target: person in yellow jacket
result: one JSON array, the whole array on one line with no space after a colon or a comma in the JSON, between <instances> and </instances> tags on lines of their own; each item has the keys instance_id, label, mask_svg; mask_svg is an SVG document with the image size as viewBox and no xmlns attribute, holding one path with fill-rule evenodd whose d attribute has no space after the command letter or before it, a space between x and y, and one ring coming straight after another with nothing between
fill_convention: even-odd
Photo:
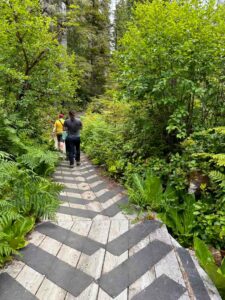
<instances>
[{"instance_id":1,"label":"person in yellow jacket","mask_svg":"<svg viewBox=\"0 0 225 300\"><path fill-rule=\"evenodd\" d=\"M53 133L54 135L56 134L58 145L58 150L62 152L63 152L64 142L62 138L63 131L64 125L65 119L64 121L64 116L63 114L59 114L59 118L55 121L53 129Z\"/></svg>"}]
</instances>

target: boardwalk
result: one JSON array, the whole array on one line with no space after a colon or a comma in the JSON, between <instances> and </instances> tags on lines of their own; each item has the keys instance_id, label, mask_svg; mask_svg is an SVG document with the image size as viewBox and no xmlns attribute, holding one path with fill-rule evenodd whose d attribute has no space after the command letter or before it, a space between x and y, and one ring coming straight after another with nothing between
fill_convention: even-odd
<instances>
[{"instance_id":1,"label":"boardwalk","mask_svg":"<svg viewBox=\"0 0 225 300\"><path fill-rule=\"evenodd\" d=\"M62 162L55 173L54 180L64 184L65 188L61 195L62 203L58 212L56 222L44 222L38 225L30 237L28 246L21 251L22 255L0 274L0 300L27 300L33 299L56 300L108 300L112 299L121 300L182 300L195 299L200 300L221 299L214 291L212 285L210 292L205 286L188 251L180 247L171 237L162 223L153 220L134 224L130 218L122 213L118 205L127 203L127 197L124 190L119 186L108 182L97 174L95 168L82 156L82 166L73 169L69 169L66 162ZM199 273L204 274L201 269Z\"/></svg>"}]
</instances>

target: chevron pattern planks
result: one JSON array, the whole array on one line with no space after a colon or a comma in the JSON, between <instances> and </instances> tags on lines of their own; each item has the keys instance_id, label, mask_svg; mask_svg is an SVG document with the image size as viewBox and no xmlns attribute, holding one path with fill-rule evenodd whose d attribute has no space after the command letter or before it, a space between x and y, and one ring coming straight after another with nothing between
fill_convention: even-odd
<instances>
[{"instance_id":1,"label":"chevron pattern planks","mask_svg":"<svg viewBox=\"0 0 225 300\"><path fill-rule=\"evenodd\" d=\"M132 219L121 212L120 205L127 203L128 199L124 190L119 186L109 182L100 176L95 168L82 155L82 163L80 167L70 170L64 161L57 169L53 177L55 181L64 184L65 188L60 197L62 202L57 215L57 222L43 222L39 224L31 235L29 245L22 250L20 256L0 273L0 300L23 300L30 299L53 300L155 300L220 300L219 295L208 291L188 251L176 245L161 222L154 220L133 224Z\"/></svg>"}]
</instances>

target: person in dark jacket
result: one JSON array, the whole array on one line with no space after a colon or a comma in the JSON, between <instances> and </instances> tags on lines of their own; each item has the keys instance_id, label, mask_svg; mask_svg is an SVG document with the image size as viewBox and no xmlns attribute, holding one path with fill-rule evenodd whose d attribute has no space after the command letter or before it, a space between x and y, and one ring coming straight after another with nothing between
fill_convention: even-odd
<instances>
[{"instance_id":1,"label":"person in dark jacket","mask_svg":"<svg viewBox=\"0 0 225 300\"><path fill-rule=\"evenodd\" d=\"M75 113L74 111L70 111L69 113L69 117L64 123L64 130L66 130L68 135L67 136L66 141L69 149L69 155L70 167L73 168L74 166L74 152L75 154L76 165L79 166L80 164L80 131L82 128L82 123L79 119L75 118Z\"/></svg>"}]
</instances>

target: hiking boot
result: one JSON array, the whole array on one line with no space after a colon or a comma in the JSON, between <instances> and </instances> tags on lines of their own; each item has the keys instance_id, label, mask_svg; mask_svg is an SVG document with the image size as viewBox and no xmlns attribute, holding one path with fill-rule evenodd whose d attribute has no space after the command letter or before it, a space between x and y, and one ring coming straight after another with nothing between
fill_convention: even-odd
<instances>
[{"instance_id":1,"label":"hiking boot","mask_svg":"<svg viewBox=\"0 0 225 300\"><path fill-rule=\"evenodd\" d=\"M69 167L70 168L74 168L74 164L70 164Z\"/></svg>"},{"instance_id":2,"label":"hiking boot","mask_svg":"<svg viewBox=\"0 0 225 300\"><path fill-rule=\"evenodd\" d=\"M77 164L75 165L80 166L80 162L79 161L75 163Z\"/></svg>"}]
</instances>

